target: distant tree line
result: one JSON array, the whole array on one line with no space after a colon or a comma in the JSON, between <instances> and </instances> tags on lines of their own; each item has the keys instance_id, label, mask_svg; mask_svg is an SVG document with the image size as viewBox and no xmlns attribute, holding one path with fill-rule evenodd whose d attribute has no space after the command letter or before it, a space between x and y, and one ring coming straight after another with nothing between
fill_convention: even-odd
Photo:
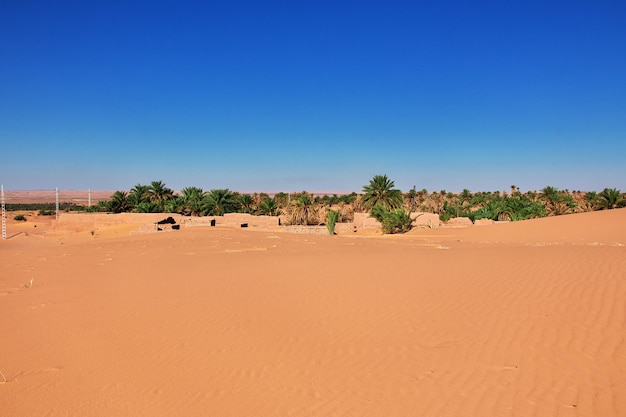
<instances>
[{"instance_id":1,"label":"distant tree line","mask_svg":"<svg viewBox=\"0 0 626 417\"><path fill-rule=\"evenodd\" d=\"M7 211L38 211L42 215L55 214L56 210L56 203L6 203L5 207ZM59 202L59 210L64 211L84 211L88 210L88 207L74 203L68 202Z\"/></svg>"},{"instance_id":2,"label":"distant tree line","mask_svg":"<svg viewBox=\"0 0 626 417\"><path fill-rule=\"evenodd\" d=\"M107 201L99 201L96 206L86 207L70 203L60 203L60 210L83 210L99 212L176 213L188 216L217 216L229 213L248 213L256 215L282 216L287 224L300 225L318 225L353 221L355 213L368 213L382 223L385 233L401 233L410 229L412 212L436 213L444 222L456 217L466 217L472 220L487 219L498 221L516 221L550 216L626 207L626 195L616 188L606 188L600 192L589 192L561 190L548 185L539 191L530 191L523 193L513 184L508 192L472 192L466 189L459 193L448 192L444 190L431 192L424 189L419 191L414 187L406 193L394 188L394 183L385 175L375 175L359 194L333 195L316 196L306 191L291 193L280 192L271 196L264 193L243 194L226 189L212 189L207 191L197 187L187 187L176 193L161 181L153 181L149 184L137 184L129 191L115 191ZM38 210L44 214L54 214L54 203L42 204L7 204L7 210Z\"/></svg>"}]
</instances>

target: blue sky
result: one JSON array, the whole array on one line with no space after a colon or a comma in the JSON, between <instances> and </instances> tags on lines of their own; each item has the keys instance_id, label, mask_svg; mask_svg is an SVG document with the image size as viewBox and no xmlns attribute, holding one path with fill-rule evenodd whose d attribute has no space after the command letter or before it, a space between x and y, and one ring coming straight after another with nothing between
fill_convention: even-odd
<instances>
[{"instance_id":1,"label":"blue sky","mask_svg":"<svg viewBox=\"0 0 626 417\"><path fill-rule=\"evenodd\" d=\"M176 2L0 1L0 182L8 189L128 189L137 183L161 180L174 190L189 186L247 191L359 191L375 174L387 174L400 189L494 191L516 185L524 191L550 186L573 190L626 189L626 4L622 1L334 1L232 1Z\"/></svg>"}]
</instances>

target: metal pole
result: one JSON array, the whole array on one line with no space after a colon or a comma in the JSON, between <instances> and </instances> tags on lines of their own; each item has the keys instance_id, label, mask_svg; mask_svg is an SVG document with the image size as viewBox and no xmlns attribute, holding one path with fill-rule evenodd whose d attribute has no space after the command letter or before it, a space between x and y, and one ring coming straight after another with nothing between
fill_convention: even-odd
<instances>
[{"instance_id":1,"label":"metal pole","mask_svg":"<svg viewBox=\"0 0 626 417\"><path fill-rule=\"evenodd\" d=\"M91 207L91 191L89 187L88 196L88 207Z\"/></svg>"},{"instance_id":2,"label":"metal pole","mask_svg":"<svg viewBox=\"0 0 626 417\"><path fill-rule=\"evenodd\" d=\"M58 220L59 214L59 201L58 186L55 190L56 198L56 220Z\"/></svg>"},{"instance_id":3,"label":"metal pole","mask_svg":"<svg viewBox=\"0 0 626 417\"><path fill-rule=\"evenodd\" d=\"M1 194L1 205L2 225L2 239L6 239L6 217L5 198L3 185L0 186Z\"/></svg>"}]
</instances>

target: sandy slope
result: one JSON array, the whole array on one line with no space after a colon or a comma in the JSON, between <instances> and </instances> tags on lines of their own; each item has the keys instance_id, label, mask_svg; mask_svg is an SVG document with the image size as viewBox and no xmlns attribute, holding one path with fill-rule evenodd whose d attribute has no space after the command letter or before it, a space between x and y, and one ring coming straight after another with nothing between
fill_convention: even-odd
<instances>
[{"instance_id":1,"label":"sandy slope","mask_svg":"<svg viewBox=\"0 0 626 417\"><path fill-rule=\"evenodd\" d=\"M104 230L94 236L77 230L73 237L42 233L50 224L41 223L38 233L21 234L0 244L0 370L8 381L0 384L0 409L3 416L592 416L621 416L626 406L626 213L625 209L507 224L460 229L420 230L401 237L317 236L194 227L176 232L131 236Z\"/></svg>"}]
</instances>

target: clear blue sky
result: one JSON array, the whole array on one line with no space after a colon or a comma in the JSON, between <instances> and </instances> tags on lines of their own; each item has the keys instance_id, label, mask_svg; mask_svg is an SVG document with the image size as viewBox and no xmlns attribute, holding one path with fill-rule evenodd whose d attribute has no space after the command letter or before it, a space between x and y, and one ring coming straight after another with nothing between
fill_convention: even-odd
<instances>
[{"instance_id":1,"label":"clear blue sky","mask_svg":"<svg viewBox=\"0 0 626 417\"><path fill-rule=\"evenodd\" d=\"M626 4L623 0L571 1L202 1L0 1L0 182L8 189L128 189L137 183L161 180L174 190L189 186L247 191L359 191L376 174L386 174L402 189L495 191L518 185L523 191L552 186L574 190L626 189Z\"/></svg>"}]
</instances>

